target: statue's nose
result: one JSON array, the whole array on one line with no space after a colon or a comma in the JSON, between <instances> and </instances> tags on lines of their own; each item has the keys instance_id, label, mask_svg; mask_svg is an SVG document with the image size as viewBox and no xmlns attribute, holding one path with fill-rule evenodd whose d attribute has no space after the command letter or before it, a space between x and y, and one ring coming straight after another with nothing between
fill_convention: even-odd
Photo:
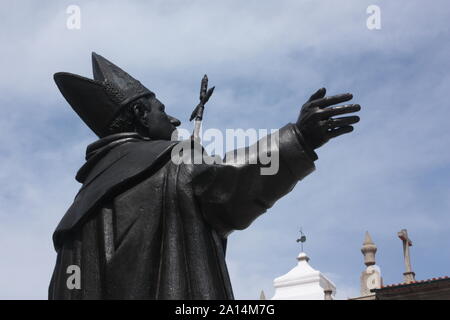
<instances>
[{"instance_id":1,"label":"statue's nose","mask_svg":"<svg viewBox=\"0 0 450 320\"><path fill-rule=\"evenodd\" d=\"M176 127L180 125L181 124L180 120L177 119L171 116L169 116L170 123Z\"/></svg>"}]
</instances>

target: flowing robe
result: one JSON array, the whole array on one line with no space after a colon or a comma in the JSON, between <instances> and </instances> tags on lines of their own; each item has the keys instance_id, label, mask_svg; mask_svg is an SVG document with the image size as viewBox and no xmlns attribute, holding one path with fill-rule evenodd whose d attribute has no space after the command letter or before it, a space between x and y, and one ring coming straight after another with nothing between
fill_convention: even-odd
<instances>
[{"instance_id":1,"label":"flowing robe","mask_svg":"<svg viewBox=\"0 0 450 320\"><path fill-rule=\"evenodd\" d=\"M237 152L238 157L243 154L245 158L232 163L212 164L192 164L171 162L171 152L178 144L168 141L150 141L132 133L117 134L99 140L88 147L86 164L79 171L77 177L83 184L73 203L59 224L53 237L58 256L49 289L49 299L233 299L233 293L225 261L226 243L228 235L233 231L245 229L280 198L292 190L296 183L314 170L314 158L303 144L297 128L291 123L279 130L279 141L275 144L257 142L259 149L246 148L244 153ZM274 175L261 175L261 169L264 165L255 162L262 152L279 156L279 169ZM68 287L67 282L72 273L68 271L69 266L79 266L81 285L80 289ZM271 140L267 136L263 141Z\"/></svg>"}]
</instances>

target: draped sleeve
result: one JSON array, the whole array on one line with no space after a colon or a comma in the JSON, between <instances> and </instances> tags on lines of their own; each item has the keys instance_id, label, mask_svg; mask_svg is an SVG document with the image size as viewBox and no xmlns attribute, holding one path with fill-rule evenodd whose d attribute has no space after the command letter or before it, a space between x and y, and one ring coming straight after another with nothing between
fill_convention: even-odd
<instances>
[{"instance_id":1,"label":"draped sleeve","mask_svg":"<svg viewBox=\"0 0 450 320\"><path fill-rule=\"evenodd\" d=\"M276 132L261 139L254 145L227 153L222 164L216 164L205 166L193 180L194 192L205 219L222 237L226 237L230 232L247 228L254 220L268 209L273 206L276 201L291 191L297 183L309 174L315 169L314 161L317 157L312 155L303 142L295 125L289 124Z\"/></svg>"}]
</instances>

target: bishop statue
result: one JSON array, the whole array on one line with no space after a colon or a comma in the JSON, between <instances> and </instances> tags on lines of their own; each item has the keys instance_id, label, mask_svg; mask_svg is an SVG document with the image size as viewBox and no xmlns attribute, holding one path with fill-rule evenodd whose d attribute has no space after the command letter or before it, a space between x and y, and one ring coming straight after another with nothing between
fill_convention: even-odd
<instances>
[{"instance_id":1,"label":"bishop statue","mask_svg":"<svg viewBox=\"0 0 450 320\"><path fill-rule=\"evenodd\" d=\"M317 158L315 150L333 138L351 132L359 117L351 114L360 110L359 104L344 104L353 98L349 93L326 97L325 88L317 90L302 107L298 119L277 130L277 144L266 144L267 151L279 153L279 168L275 174L261 175L262 162L249 160L259 158L258 148L244 147L240 161L227 162L228 154L221 163L192 163L172 161L172 150L181 142L170 139L180 121L166 113L165 106L153 92L120 68L98 54L92 53L93 79L63 72L54 74L54 79L60 91L72 108L99 139L86 148L86 160L75 177L82 184L72 204L62 218L53 235L57 258L49 289L49 299L234 299L225 259L227 239L233 231L246 229L255 219L273 206L275 202L291 191L298 182L314 171ZM80 271L80 283L79 287L68 286L68 269L74 266Z\"/></svg>"}]
</instances>

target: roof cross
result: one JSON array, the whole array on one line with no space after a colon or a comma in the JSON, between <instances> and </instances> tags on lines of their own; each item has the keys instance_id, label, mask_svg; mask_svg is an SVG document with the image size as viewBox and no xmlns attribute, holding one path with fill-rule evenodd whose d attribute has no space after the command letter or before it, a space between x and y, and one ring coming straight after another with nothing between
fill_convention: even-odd
<instances>
[{"instance_id":1,"label":"roof cross","mask_svg":"<svg viewBox=\"0 0 450 320\"><path fill-rule=\"evenodd\" d=\"M405 262L406 272L402 273L404 274L404 282L407 283L415 282L415 274L412 270L409 247L412 246L412 242L410 238L408 236L407 231L406 229L402 229L399 233L398 231L398 237L402 240L403 244L404 262Z\"/></svg>"}]
</instances>

